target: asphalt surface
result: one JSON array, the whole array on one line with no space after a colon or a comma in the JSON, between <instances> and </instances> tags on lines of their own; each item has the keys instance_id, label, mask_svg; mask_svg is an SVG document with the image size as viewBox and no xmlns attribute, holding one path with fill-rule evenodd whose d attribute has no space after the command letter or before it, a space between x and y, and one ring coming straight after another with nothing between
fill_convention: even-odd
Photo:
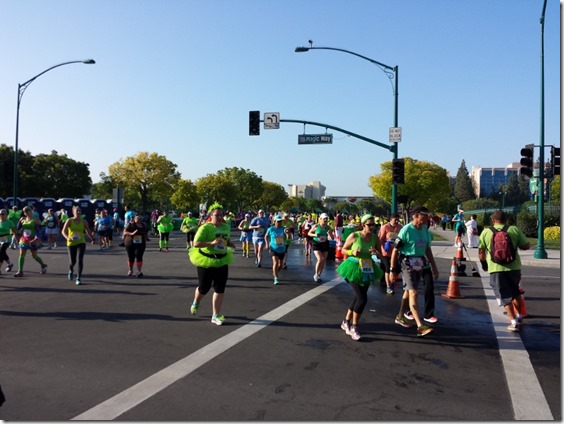
<instances>
[{"instance_id":1,"label":"asphalt surface","mask_svg":"<svg viewBox=\"0 0 564 424\"><path fill-rule=\"evenodd\" d=\"M205 298L196 317L188 313L197 281L196 270L188 261L182 232L172 234L170 253L158 252L156 238L151 241L145 255L144 278L128 278L125 251L117 246L105 252L88 245L81 287L67 280L66 248L39 251L49 270L46 275L39 275L39 265L27 257L24 278L14 278L3 270L0 281L0 383L8 401L0 409L0 419L10 421L65 421L70 419L136 421L205 421L292 420L317 421L481 421L561 419L560 322L560 268L527 266L522 273L529 315L520 334L506 332L507 321L492 305L483 277L457 276L463 299L448 299L441 296L447 289L454 249L449 242L437 242L434 247L441 276L435 286L438 322L430 336L417 337L414 328L406 329L393 323L399 307L400 294L386 295L384 286L373 286L369 292L369 303L360 323L361 341L355 342L338 327L352 297L350 287L338 279L334 270L338 262L329 262L321 286L312 280L315 259L306 258L299 243L291 245L287 271L283 269L279 285L273 286L269 259L259 268L238 253L232 265L223 310L227 321L222 327L210 324L211 294ZM524 395L514 391L531 382L539 381ZM9 250L14 261L17 252Z\"/></svg>"}]
</instances>

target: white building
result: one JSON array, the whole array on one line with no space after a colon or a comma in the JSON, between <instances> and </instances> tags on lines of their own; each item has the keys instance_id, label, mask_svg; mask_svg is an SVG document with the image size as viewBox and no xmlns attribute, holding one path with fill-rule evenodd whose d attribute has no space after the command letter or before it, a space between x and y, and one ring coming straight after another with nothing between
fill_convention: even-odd
<instances>
[{"instance_id":1,"label":"white building","mask_svg":"<svg viewBox=\"0 0 564 424\"><path fill-rule=\"evenodd\" d=\"M326 187L322 185L319 181L314 181L304 185L288 184L289 188L289 195L292 197L302 197L306 199L317 199L321 200L325 195Z\"/></svg>"}]
</instances>

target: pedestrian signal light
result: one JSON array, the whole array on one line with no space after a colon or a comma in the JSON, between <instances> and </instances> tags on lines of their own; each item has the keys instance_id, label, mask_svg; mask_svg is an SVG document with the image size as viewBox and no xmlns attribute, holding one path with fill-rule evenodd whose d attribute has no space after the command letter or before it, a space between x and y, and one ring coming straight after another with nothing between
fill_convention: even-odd
<instances>
[{"instance_id":1,"label":"pedestrian signal light","mask_svg":"<svg viewBox=\"0 0 564 424\"><path fill-rule=\"evenodd\" d=\"M252 136L256 136L260 135L260 111L250 111L249 114L249 135Z\"/></svg>"},{"instance_id":2,"label":"pedestrian signal light","mask_svg":"<svg viewBox=\"0 0 564 424\"><path fill-rule=\"evenodd\" d=\"M521 149L521 155L522 157L520 161L521 168L520 169L520 175L525 175L532 178L533 172L533 148L526 147Z\"/></svg>"},{"instance_id":3,"label":"pedestrian signal light","mask_svg":"<svg viewBox=\"0 0 564 424\"><path fill-rule=\"evenodd\" d=\"M553 176L560 175L560 148L558 147L552 147L551 152L551 167L553 172Z\"/></svg>"},{"instance_id":4,"label":"pedestrian signal light","mask_svg":"<svg viewBox=\"0 0 564 424\"><path fill-rule=\"evenodd\" d=\"M392 178L394 183L399 184L404 184L405 178L405 171L404 173L405 168L404 159L394 159L392 162Z\"/></svg>"}]
</instances>

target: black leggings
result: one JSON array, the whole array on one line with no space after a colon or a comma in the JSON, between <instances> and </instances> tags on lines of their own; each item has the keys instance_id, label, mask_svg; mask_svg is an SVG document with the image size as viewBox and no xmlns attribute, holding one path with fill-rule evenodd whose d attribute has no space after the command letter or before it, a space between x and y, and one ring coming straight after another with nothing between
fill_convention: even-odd
<instances>
[{"instance_id":1,"label":"black leggings","mask_svg":"<svg viewBox=\"0 0 564 424\"><path fill-rule=\"evenodd\" d=\"M349 286L353 289L355 297L354 297L349 309L361 316L367 304L367 293L370 286L361 286L354 283L350 283Z\"/></svg>"},{"instance_id":2,"label":"black leggings","mask_svg":"<svg viewBox=\"0 0 564 424\"><path fill-rule=\"evenodd\" d=\"M85 252L86 246L85 242L77 245L72 246L68 246L68 254L70 263L69 264L69 271L72 272L74 271L74 267L77 262L77 252L78 254L78 277L82 276L83 266L83 260Z\"/></svg>"},{"instance_id":3,"label":"black leggings","mask_svg":"<svg viewBox=\"0 0 564 424\"><path fill-rule=\"evenodd\" d=\"M0 264L4 261L6 261L9 265L10 261L9 258L7 254L7 250L10 244L11 243L5 242L7 243L2 243L0 249Z\"/></svg>"}]
</instances>

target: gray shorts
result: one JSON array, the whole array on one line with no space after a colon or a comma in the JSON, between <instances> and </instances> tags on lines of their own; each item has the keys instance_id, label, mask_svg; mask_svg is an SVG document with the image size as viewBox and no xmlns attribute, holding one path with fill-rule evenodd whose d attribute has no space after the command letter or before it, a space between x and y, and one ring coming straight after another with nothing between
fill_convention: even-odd
<instances>
[{"instance_id":1,"label":"gray shorts","mask_svg":"<svg viewBox=\"0 0 564 424\"><path fill-rule=\"evenodd\" d=\"M515 270L513 271L507 271L490 273L490 285L492 288L497 299L501 300L501 304L504 306L510 304L513 299L518 298L521 294L519 290L519 285L521 278L521 270Z\"/></svg>"},{"instance_id":2,"label":"gray shorts","mask_svg":"<svg viewBox=\"0 0 564 424\"><path fill-rule=\"evenodd\" d=\"M404 290L418 290L419 286L419 281L421 280L423 273L423 268L427 263L426 258L422 257L403 257L401 260L401 264L403 287ZM414 260L417 260L420 267L414 269L412 265Z\"/></svg>"}]
</instances>

